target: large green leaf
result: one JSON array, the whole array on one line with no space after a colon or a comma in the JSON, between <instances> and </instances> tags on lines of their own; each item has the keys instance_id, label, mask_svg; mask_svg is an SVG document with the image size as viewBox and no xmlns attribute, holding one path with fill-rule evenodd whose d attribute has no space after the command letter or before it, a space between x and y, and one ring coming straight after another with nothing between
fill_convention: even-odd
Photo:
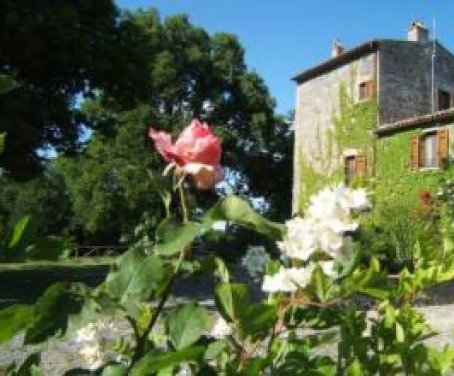
<instances>
[{"instance_id":1,"label":"large green leaf","mask_svg":"<svg viewBox=\"0 0 454 376\"><path fill-rule=\"evenodd\" d=\"M135 316L138 314L138 304L145 301L149 300L160 286L163 281L166 274L163 264L160 258L154 255L146 255L139 249L133 248L120 257L109 273L106 279L106 290L109 295L118 300L121 305L131 314Z\"/></svg>"},{"instance_id":2,"label":"large green leaf","mask_svg":"<svg viewBox=\"0 0 454 376\"><path fill-rule=\"evenodd\" d=\"M176 349L181 349L195 343L207 329L208 323L208 315L205 309L199 306L194 302L190 302L176 309L169 314L167 320L167 328L169 337Z\"/></svg>"},{"instance_id":3,"label":"large green leaf","mask_svg":"<svg viewBox=\"0 0 454 376\"><path fill-rule=\"evenodd\" d=\"M249 308L250 302L249 293L245 285L241 284L224 283L217 286L215 294L215 299L216 305L219 311L228 322L240 320L241 312L245 311Z\"/></svg>"},{"instance_id":4,"label":"large green leaf","mask_svg":"<svg viewBox=\"0 0 454 376\"><path fill-rule=\"evenodd\" d=\"M56 283L47 289L34 306L31 321L25 333L25 343L37 343L42 342L51 336L58 334L64 334L67 328L69 317L80 312L84 304L86 293L86 289L82 284L74 283Z\"/></svg>"},{"instance_id":5,"label":"large green leaf","mask_svg":"<svg viewBox=\"0 0 454 376\"><path fill-rule=\"evenodd\" d=\"M202 225L194 222L189 222L184 224L176 221L172 218L168 218L162 222L157 229L156 234L156 244L154 249L157 254L168 256L181 252L185 247L189 246L202 231L203 227Z\"/></svg>"},{"instance_id":6,"label":"large green leaf","mask_svg":"<svg viewBox=\"0 0 454 376\"><path fill-rule=\"evenodd\" d=\"M75 245L68 239L56 236L48 236L48 237L39 239L25 249L25 256L27 259L38 260L57 260L61 258L67 258Z\"/></svg>"},{"instance_id":7,"label":"large green leaf","mask_svg":"<svg viewBox=\"0 0 454 376\"><path fill-rule=\"evenodd\" d=\"M208 212L204 217L204 223L209 226L213 224L217 221L230 221L234 223L245 227L267 236L273 239L281 239L285 232L285 226L281 224L270 221L261 215L255 212L248 202L236 196L232 195L222 199L212 208Z\"/></svg>"},{"instance_id":8,"label":"large green leaf","mask_svg":"<svg viewBox=\"0 0 454 376\"><path fill-rule=\"evenodd\" d=\"M173 352L172 351L160 352L156 350L153 350L148 353L134 365L130 373L131 376L144 376L153 375L158 371L165 368L175 367L179 364L186 362L197 361L203 356L204 348L200 346L195 347L189 347Z\"/></svg>"},{"instance_id":9,"label":"large green leaf","mask_svg":"<svg viewBox=\"0 0 454 376\"><path fill-rule=\"evenodd\" d=\"M4 309L0 311L0 344L5 342L9 340L17 333L25 329L28 325L32 316L32 307L25 305L14 305Z\"/></svg>"}]
</instances>

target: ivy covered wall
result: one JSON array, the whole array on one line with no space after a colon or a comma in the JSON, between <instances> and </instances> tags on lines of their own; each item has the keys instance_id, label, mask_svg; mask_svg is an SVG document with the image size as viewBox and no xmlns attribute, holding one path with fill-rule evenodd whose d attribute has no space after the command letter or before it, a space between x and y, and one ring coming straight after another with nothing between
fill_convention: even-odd
<instances>
[{"instance_id":1,"label":"ivy covered wall","mask_svg":"<svg viewBox=\"0 0 454 376\"><path fill-rule=\"evenodd\" d=\"M420 134L423 130L400 131L386 136L378 137L374 136L373 131L377 127L378 107L375 99L356 102L351 94L353 88L342 81L339 85L339 107L331 116L332 128L316 126L317 132L314 140L310 160L300 149L298 177L301 183L298 198L298 212L302 214L310 196L327 185L342 182L345 178L344 163L346 151L365 155L367 159L367 170L364 178L354 180L353 185L364 186L372 192L374 204L378 212L383 208L397 207L409 212L419 205L421 192L428 191L435 195L441 181L454 177L454 137L449 137L449 148L450 162L447 166L440 168L422 168L415 171L411 169L410 162L411 142L412 136ZM433 127L448 126L449 135L454 135L454 122L450 124L434 124ZM316 161L318 166L316 169L312 161Z\"/></svg>"},{"instance_id":2,"label":"ivy covered wall","mask_svg":"<svg viewBox=\"0 0 454 376\"><path fill-rule=\"evenodd\" d=\"M412 136L421 134L422 130L414 130L396 133L376 140L376 150L375 179L374 190L376 206L379 207L393 205L398 202L401 207L407 207L410 209L417 206L420 201L420 193L426 191L436 194L440 181L454 176L454 166L451 162L448 166L437 168L421 168L417 170L412 170L410 164L411 142ZM449 150L450 160L454 154L453 138L450 136ZM448 124L449 134L453 136L454 124ZM444 124L433 124L439 126Z\"/></svg>"},{"instance_id":3,"label":"ivy covered wall","mask_svg":"<svg viewBox=\"0 0 454 376\"><path fill-rule=\"evenodd\" d=\"M327 185L344 181L344 160L346 152L351 152L367 156L367 169L366 176L372 176L374 165L374 138L372 133L376 126L378 110L375 99L355 103L352 94L353 88L351 82L348 86L344 81L339 86L339 105L337 110L331 114L331 122L333 126L325 131L325 134L321 134L323 127L317 125L316 137L313 142L312 154L310 160L300 149L298 178L301 179L300 190L298 196L298 212L302 213L311 195ZM368 185L371 180L366 178L355 182L355 184ZM316 161L318 166L316 169L312 161Z\"/></svg>"}]
</instances>

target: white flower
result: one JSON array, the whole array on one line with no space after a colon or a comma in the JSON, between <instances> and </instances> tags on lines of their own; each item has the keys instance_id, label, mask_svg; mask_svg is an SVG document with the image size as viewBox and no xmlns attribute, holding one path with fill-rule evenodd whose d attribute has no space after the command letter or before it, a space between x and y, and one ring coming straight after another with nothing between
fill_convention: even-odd
<instances>
[{"instance_id":1,"label":"white flower","mask_svg":"<svg viewBox=\"0 0 454 376\"><path fill-rule=\"evenodd\" d=\"M340 184L332 188L326 188L311 197L308 212L311 217L321 220L331 217L344 217L349 215L351 210L364 210L370 208L371 205L367 196L367 193L365 189L353 189L345 187L345 185Z\"/></svg>"},{"instance_id":2,"label":"white flower","mask_svg":"<svg viewBox=\"0 0 454 376\"><path fill-rule=\"evenodd\" d=\"M110 361L115 361L120 355L111 350L112 344L118 339L120 334L118 329L113 322L109 322L100 320L89 324L77 331L75 336L75 340L78 353L81 355L84 367L92 371L97 369Z\"/></svg>"},{"instance_id":3,"label":"white flower","mask_svg":"<svg viewBox=\"0 0 454 376\"><path fill-rule=\"evenodd\" d=\"M286 222L287 232L282 241L277 243L278 248L289 257L295 259L308 260L313 253L318 249L318 245L316 229L313 222L299 217L296 217Z\"/></svg>"},{"instance_id":4,"label":"white flower","mask_svg":"<svg viewBox=\"0 0 454 376\"><path fill-rule=\"evenodd\" d=\"M219 317L216 322L210 334L214 337L216 338L220 338L231 335L232 333L232 329L230 325L221 317Z\"/></svg>"},{"instance_id":5,"label":"white flower","mask_svg":"<svg viewBox=\"0 0 454 376\"><path fill-rule=\"evenodd\" d=\"M340 201L341 205L347 208L355 210L365 210L370 208L371 204L368 198L366 190L363 188L359 189L355 189L345 188Z\"/></svg>"},{"instance_id":6,"label":"white flower","mask_svg":"<svg viewBox=\"0 0 454 376\"><path fill-rule=\"evenodd\" d=\"M318 264L322 269L324 273L325 274L330 277L335 277L337 276L337 272L334 269L334 261L330 260L332 261L322 261L318 262Z\"/></svg>"},{"instance_id":7,"label":"white flower","mask_svg":"<svg viewBox=\"0 0 454 376\"><path fill-rule=\"evenodd\" d=\"M306 286L309 282L314 268L314 264L310 264L310 265L304 268L285 268L281 266L278 272L273 275L266 275L263 282L262 286L262 290L269 293L286 292L295 292L298 288L302 288Z\"/></svg>"}]
</instances>

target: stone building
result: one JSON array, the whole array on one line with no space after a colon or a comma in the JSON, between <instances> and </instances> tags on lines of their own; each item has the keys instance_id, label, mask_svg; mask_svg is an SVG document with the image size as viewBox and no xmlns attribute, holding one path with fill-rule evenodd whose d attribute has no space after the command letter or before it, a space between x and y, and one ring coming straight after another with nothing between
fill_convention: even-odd
<instances>
[{"instance_id":1,"label":"stone building","mask_svg":"<svg viewBox=\"0 0 454 376\"><path fill-rule=\"evenodd\" d=\"M454 55L437 41L430 39L428 30L420 21L413 21L409 28L407 40L375 39L346 51L338 41L334 42L330 59L293 77L296 85L293 208L294 213L301 211L309 195L327 183L342 180L349 184L361 178L367 184L374 184L373 189L385 197L389 196L396 187L413 179L412 188L416 197L418 191L432 188L440 175L450 173L448 163L450 152L449 131L454 120L454 75ZM408 192L408 188L401 187L402 191Z\"/></svg>"}]
</instances>

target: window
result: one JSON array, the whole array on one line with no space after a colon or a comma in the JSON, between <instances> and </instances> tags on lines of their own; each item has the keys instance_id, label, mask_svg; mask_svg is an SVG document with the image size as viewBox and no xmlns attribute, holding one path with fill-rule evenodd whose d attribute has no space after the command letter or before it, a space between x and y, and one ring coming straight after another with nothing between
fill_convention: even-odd
<instances>
[{"instance_id":1,"label":"window","mask_svg":"<svg viewBox=\"0 0 454 376\"><path fill-rule=\"evenodd\" d=\"M434 131L433 133L427 133L422 136L420 144L420 166L425 167L438 167L437 148L437 135Z\"/></svg>"},{"instance_id":2,"label":"window","mask_svg":"<svg viewBox=\"0 0 454 376\"><path fill-rule=\"evenodd\" d=\"M413 136L411 143L411 163L412 169L425 168L432 168L442 166L448 159L448 128L441 128L436 131L428 132L418 136Z\"/></svg>"},{"instance_id":3,"label":"window","mask_svg":"<svg viewBox=\"0 0 454 376\"><path fill-rule=\"evenodd\" d=\"M352 183L355 173L355 156L345 157L345 185L350 186Z\"/></svg>"},{"instance_id":4,"label":"window","mask_svg":"<svg viewBox=\"0 0 454 376\"><path fill-rule=\"evenodd\" d=\"M344 163L345 173L345 185L350 186L353 182L356 177L360 177L365 175L367 171L367 161L365 155L356 155L354 156L347 156Z\"/></svg>"},{"instance_id":5,"label":"window","mask_svg":"<svg viewBox=\"0 0 454 376\"><path fill-rule=\"evenodd\" d=\"M362 82L359 85L358 98L360 101L363 100L371 99L375 97L375 82L371 80L370 81Z\"/></svg>"},{"instance_id":6,"label":"window","mask_svg":"<svg viewBox=\"0 0 454 376\"><path fill-rule=\"evenodd\" d=\"M451 96L449 92L440 89L438 92L438 110L442 110L449 109L451 106Z\"/></svg>"}]
</instances>

